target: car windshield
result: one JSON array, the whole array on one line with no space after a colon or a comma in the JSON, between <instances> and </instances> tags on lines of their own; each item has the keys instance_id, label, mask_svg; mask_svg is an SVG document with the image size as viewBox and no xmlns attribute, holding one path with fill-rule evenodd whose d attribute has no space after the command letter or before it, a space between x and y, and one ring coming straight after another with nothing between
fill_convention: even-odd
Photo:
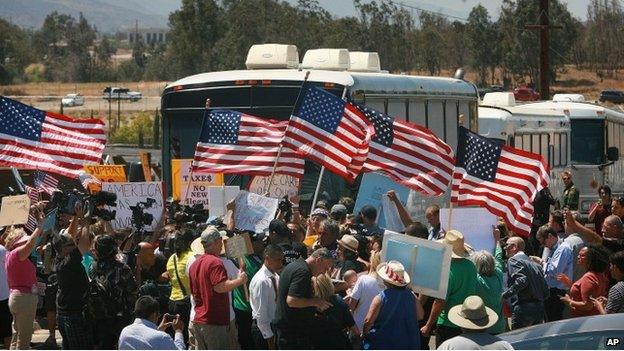
<instances>
[{"instance_id":1,"label":"car windshield","mask_svg":"<svg viewBox=\"0 0 624 351\"><path fill-rule=\"evenodd\" d=\"M571 145L571 161L576 164L600 164L604 163L604 158L605 154L604 149L604 121L600 120L579 120L573 119L571 122L571 140L575 140Z\"/></svg>"}]
</instances>

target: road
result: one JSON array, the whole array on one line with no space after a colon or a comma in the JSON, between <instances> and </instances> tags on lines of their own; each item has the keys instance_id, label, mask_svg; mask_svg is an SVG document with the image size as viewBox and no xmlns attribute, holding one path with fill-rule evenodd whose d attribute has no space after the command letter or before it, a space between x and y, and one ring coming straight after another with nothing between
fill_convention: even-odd
<instances>
[{"instance_id":1,"label":"road","mask_svg":"<svg viewBox=\"0 0 624 351\"><path fill-rule=\"evenodd\" d=\"M72 114L84 116L90 114L92 110L96 116L108 115L109 103L100 96L85 96L85 103L83 106L69 107L63 107L64 114L72 116ZM62 96L8 96L8 97L43 110L48 111L59 112ZM122 100L120 105L121 111L146 111L160 109L160 96L144 96L141 100L134 102ZM114 100L109 104L113 115L117 112L118 102Z\"/></svg>"}]
</instances>

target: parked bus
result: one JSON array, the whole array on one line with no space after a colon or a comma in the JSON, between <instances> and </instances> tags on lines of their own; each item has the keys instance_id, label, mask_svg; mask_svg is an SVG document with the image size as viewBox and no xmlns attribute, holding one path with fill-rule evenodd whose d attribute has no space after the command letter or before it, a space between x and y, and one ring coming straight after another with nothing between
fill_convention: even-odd
<instances>
[{"instance_id":1,"label":"parked bus","mask_svg":"<svg viewBox=\"0 0 624 351\"><path fill-rule=\"evenodd\" d=\"M192 158L199 135L205 109L206 99L210 99L210 109L231 109L261 117L283 120L289 119L305 76L309 70L308 84L318 86L340 97L345 97L402 119L424 125L455 148L457 140L457 129L461 114L465 116L462 121L464 126L474 131L478 128L477 110L478 96L474 85L461 79L391 74L381 70L378 55L374 53L350 52L344 49L323 49L309 50L300 64L296 47L292 45L265 44L252 46L247 57L246 70L240 70L204 73L183 78L168 85L162 95L162 118L163 141L162 155L164 180L171 185L171 158ZM300 189L302 199L310 199L316 185L320 168L311 162L306 162L306 173ZM323 181L321 191L335 201L343 195L344 183L340 178L326 172ZM428 202L436 199L424 200L415 195L410 199L414 212L425 212L422 208ZM226 177L228 182L245 186L248 177Z\"/></svg>"}]
</instances>

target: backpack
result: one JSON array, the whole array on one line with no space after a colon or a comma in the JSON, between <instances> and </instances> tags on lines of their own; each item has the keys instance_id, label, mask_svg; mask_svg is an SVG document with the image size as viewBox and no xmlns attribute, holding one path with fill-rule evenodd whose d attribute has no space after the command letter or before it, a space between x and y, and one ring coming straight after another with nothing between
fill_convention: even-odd
<instances>
[{"instance_id":1,"label":"backpack","mask_svg":"<svg viewBox=\"0 0 624 351\"><path fill-rule=\"evenodd\" d=\"M111 318L122 315L124 305L119 292L115 287L116 284L119 280L119 270L114 267L114 272L110 272L113 274L106 274L106 272L98 272L94 274L89 284L88 293L87 310L89 314L93 319L98 320ZM110 278L115 278L112 282Z\"/></svg>"}]
</instances>

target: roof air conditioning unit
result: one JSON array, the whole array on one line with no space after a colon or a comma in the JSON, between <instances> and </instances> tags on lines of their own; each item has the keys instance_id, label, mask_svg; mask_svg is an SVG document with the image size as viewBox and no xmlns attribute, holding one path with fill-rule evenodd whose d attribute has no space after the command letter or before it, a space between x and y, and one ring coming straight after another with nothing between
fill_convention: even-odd
<instances>
[{"instance_id":1,"label":"roof air conditioning unit","mask_svg":"<svg viewBox=\"0 0 624 351\"><path fill-rule=\"evenodd\" d=\"M299 63L299 58L297 48L295 45L272 44L255 44L249 49L246 61L246 65L247 69L280 69L297 68Z\"/></svg>"},{"instance_id":2,"label":"roof air conditioning unit","mask_svg":"<svg viewBox=\"0 0 624 351\"><path fill-rule=\"evenodd\" d=\"M494 106L508 107L512 107L516 105L514 94L511 92L495 92L491 93L486 93L483 98L481 105Z\"/></svg>"},{"instance_id":3,"label":"roof air conditioning unit","mask_svg":"<svg viewBox=\"0 0 624 351\"><path fill-rule=\"evenodd\" d=\"M585 102L585 100L584 95L580 94L555 94L553 97L553 102Z\"/></svg>"},{"instance_id":4,"label":"roof air conditioning unit","mask_svg":"<svg viewBox=\"0 0 624 351\"><path fill-rule=\"evenodd\" d=\"M359 72L381 72L380 61L379 56L377 52L349 52L350 60L350 66L349 70Z\"/></svg>"},{"instance_id":5,"label":"roof air conditioning unit","mask_svg":"<svg viewBox=\"0 0 624 351\"><path fill-rule=\"evenodd\" d=\"M343 71L349 69L350 62L349 51L346 49L311 49L313 50L308 50L304 56L302 64L302 68L307 69L315 69L324 70Z\"/></svg>"}]
</instances>

